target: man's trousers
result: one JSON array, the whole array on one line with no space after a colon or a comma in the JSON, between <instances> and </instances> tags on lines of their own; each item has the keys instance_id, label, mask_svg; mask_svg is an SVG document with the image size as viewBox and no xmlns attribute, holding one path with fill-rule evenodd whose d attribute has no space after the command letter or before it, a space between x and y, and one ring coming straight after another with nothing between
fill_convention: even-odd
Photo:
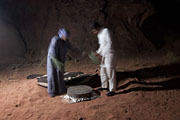
<instances>
[{"instance_id":1,"label":"man's trousers","mask_svg":"<svg viewBox=\"0 0 180 120\"><path fill-rule=\"evenodd\" d=\"M116 77L115 62L115 55L112 53L108 53L106 54L102 57L101 66L100 72L101 82L102 88L109 88L110 93L111 92L116 90Z\"/></svg>"}]
</instances>

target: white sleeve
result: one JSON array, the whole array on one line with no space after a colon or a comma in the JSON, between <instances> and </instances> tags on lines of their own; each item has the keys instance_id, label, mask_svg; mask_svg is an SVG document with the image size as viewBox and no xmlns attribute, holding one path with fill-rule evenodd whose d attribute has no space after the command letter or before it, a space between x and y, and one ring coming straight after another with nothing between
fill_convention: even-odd
<instances>
[{"instance_id":1,"label":"white sleeve","mask_svg":"<svg viewBox=\"0 0 180 120\"><path fill-rule=\"evenodd\" d=\"M95 52L101 55L101 50L102 52L101 47L99 47L99 49Z\"/></svg>"},{"instance_id":2,"label":"white sleeve","mask_svg":"<svg viewBox=\"0 0 180 120\"><path fill-rule=\"evenodd\" d=\"M108 29L105 29L102 34L100 38L101 39L99 45L100 43L100 46L98 50L96 51L97 53L102 55L107 51L111 49L112 42L111 39L110 34Z\"/></svg>"},{"instance_id":3,"label":"white sleeve","mask_svg":"<svg viewBox=\"0 0 180 120\"><path fill-rule=\"evenodd\" d=\"M110 50L112 46L112 42L109 30L107 29L106 28L104 35L105 33L104 37L105 36L104 40L105 38L105 43L106 43L104 47L105 47L106 50Z\"/></svg>"},{"instance_id":4,"label":"white sleeve","mask_svg":"<svg viewBox=\"0 0 180 120\"><path fill-rule=\"evenodd\" d=\"M101 38L101 42L99 42L99 48L96 52L101 55L104 55L102 54L103 52L103 47L105 43L104 38L101 37L100 40ZM103 41L102 42L102 40L103 40Z\"/></svg>"}]
</instances>

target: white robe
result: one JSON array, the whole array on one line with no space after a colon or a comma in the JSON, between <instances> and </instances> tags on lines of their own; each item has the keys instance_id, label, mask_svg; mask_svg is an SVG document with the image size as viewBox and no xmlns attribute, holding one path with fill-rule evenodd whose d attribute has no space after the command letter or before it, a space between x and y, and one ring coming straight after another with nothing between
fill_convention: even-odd
<instances>
[{"instance_id":1,"label":"white robe","mask_svg":"<svg viewBox=\"0 0 180 120\"><path fill-rule=\"evenodd\" d=\"M98 36L99 48L96 52L102 56L101 65L100 75L101 79L102 88L109 88L109 91L115 91L116 89L116 77L115 64L116 66L115 57L115 53L113 48L112 41L109 30L106 28L102 28L104 29L101 29L97 36Z\"/></svg>"}]
</instances>

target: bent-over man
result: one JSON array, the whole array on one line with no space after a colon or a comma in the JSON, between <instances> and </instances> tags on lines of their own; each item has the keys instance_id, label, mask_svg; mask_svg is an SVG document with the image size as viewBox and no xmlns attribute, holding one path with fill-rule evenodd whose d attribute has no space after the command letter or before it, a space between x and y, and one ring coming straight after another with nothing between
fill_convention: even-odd
<instances>
[{"instance_id":1,"label":"bent-over man","mask_svg":"<svg viewBox=\"0 0 180 120\"><path fill-rule=\"evenodd\" d=\"M57 59L58 61L64 65L66 59L66 55L69 44L67 38L68 40L68 35L69 35L67 30L63 28L58 31L58 35L53 37L51 40L48 50L47 61L47 71L48 89L48 93L49 93L51 97L56 97L54 96L62 94L66 92L66 89L64 81L64 76L63 78L64 73L63 68L61 70L56 67L53 61L53 58ZM62 67L64 67L63 65Z\"/></svg>"}]
</instances>

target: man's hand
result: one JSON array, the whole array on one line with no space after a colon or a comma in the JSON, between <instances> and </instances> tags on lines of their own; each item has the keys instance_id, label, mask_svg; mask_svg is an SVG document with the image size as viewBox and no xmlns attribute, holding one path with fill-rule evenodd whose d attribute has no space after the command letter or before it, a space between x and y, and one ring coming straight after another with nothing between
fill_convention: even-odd
<instances>
[{"instance_id":1,"label":"man's hand","mask_svg":"<svg viewBox=\"0 0 180 120\"><path fill-rule=\"evenodd\" d=\"M96 53L96 52L90 51L92 52L88 55L89 57L93 62L93 63L98 64L100 64L100 59L101 59L99 54Z\"/></svg>"},{"instance_id":2,"label":"man's hand","mask_svg":"<svg viewBox=\"0 0 180 120\"><path fill-rule=\"evenodd\" d=\"M95 56L99 56L99 54L95 52L94 53Z\"/></svg>"},{"instance_id":3,"label":"man's hand","mask_svg":"<svg viewBox=\"0 0 180 120\"><path fill-rule=\"evenodd\" d=\"M100 60L101 60L101 55L95 52L94 51L94 55Z\"/></svg>"}]
</instances>

